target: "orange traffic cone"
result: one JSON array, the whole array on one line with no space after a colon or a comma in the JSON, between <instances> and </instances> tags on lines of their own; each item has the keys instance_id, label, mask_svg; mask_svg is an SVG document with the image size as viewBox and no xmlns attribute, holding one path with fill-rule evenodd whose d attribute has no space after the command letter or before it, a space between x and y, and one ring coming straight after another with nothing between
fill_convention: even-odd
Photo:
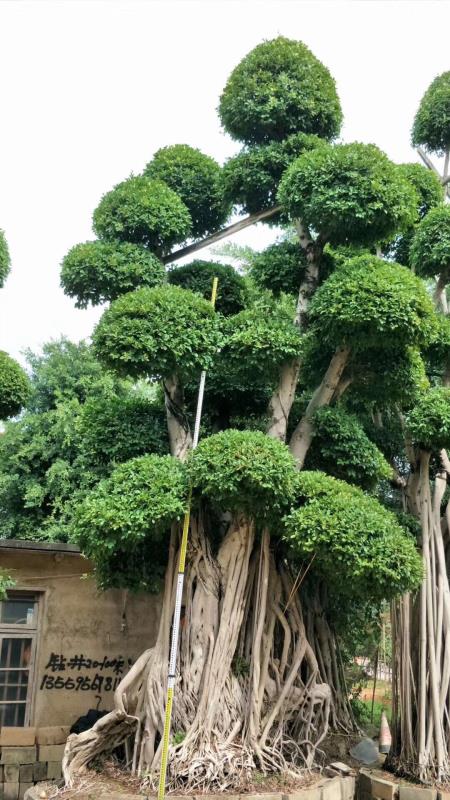
<instances>
[{"instance_id":1,"label":"orange traffic cone","mask_svg":"<svg viewBox=\"0 0 450 800\"><path fill-rule=\"evenodd\" d=\"M382 753L389 753L392 741L392 738L389 726L385 712L383 711L381 715L380 733L379 740L379 751Z\"/></svg>"}]
</instances>

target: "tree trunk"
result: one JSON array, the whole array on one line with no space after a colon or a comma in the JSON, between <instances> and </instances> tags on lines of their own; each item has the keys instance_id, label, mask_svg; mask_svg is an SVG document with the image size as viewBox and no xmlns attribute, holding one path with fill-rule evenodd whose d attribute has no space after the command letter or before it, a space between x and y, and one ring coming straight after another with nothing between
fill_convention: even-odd
<instances>
[{"instance_id":1,"label":"tree trunk","mask_svg":"<svg viewBox=\"0 0 450 800\"><path fill-rule=\"evenodd\" d=\"M289 416L294 398L299 376L301 364L300 359L295 359L282 365L280 370L278 383L269 404L269 421L267 433L270 437L285 441ZM322 253L322 246L313 242L307 229L299 219L295 223L300 246L306 253L307 263L304 277L299 288L294 324L302 331L306 329L309 303L317 288L319 280L320 261Z\"/></svg>"},{"instance_id":2,"label":"tree trunk","mask_svg":"<svg viewBox=\"0 0 450 800\"><path fill-rule=\"evenodd\" d=\"M174 375L169 378L164 380L163 384L170 449L172 455L182 461L186 459L188 453L192 445L192 438L189 424L184 409L184 394L178 376Z\"/></svg>"},{"instance_id":3,"label":"tree trunk","mask_svg":"<svg viewBox=\"0 0 450 800\"><path fill-rule=\"evenodd\" d=\"M392 612L394 653L393 676L393 744L390 759L398 769L424 782L434 781L447 782L450 777L450 765L448 751L450 736L450 596L444 537L447 526L441 518L441 505L447 482L446 472L437 473L434 483L434 493L431 492L429 471L430 453L422 451L419 455L419 470L412 474L407 495L408 509L420 519L424 578L419 594L414 598L408 595L393 603Z\"/></svg>"},{"instance_id":4,"label":"tree trunk","mask_svg":"<svg viewBox=\"0 0 450 800\"><path fill-rule=\"evenodd\" d=\"M350 349L346 347L339 347L335 352L330 362L330 364L321 383L314 392L306 410L305 414L295 429L292 435L289 446L292 453L297 463L298 468L302 469L306 456L312 441L314 431L313 422L313 418L314 414L319 408L330 404L337 389L350 354Z\"/></svg>"},{"instance_id":5,"label":"tree trunk","mask_svg":"<svg viewBox=\"0 0 450 800\"><path fill-rule=\"evenodd\" d=\"M316 625L310 641L299 595L286 563L276 564L267 529L256 542L253 523L241 515L233 519L216 555L212 555L201 514L192 521L176 686L173 713L173 731L176 736L169 753L168 788L211 789L223 791L250 777L252 769L297 773L313 764L317 748L328 731L329 719L341 716L325 678L325 670L335 685L338 669L323 619L320 636ZM166 576L161 622L156 644L139 658L115 692L115 709L96 723L90 731L69 737L63 764L66 781L71 784L75 773L83 769L100 752L112 749L130 735L134 741L132 768L153 789L157 783L161 751L170 630L174 607L177 559L174 533Z\"/></svg>"}]
</instances>

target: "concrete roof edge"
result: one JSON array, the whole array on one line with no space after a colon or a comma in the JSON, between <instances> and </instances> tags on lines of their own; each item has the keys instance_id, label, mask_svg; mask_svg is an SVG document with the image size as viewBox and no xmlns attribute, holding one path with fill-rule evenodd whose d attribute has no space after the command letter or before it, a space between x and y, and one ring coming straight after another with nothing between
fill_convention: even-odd
<instances>
[{"instance_id":1,"label":"concrete roof edge","mask_svg":"<svg viewBox=\"0 0 450 800\"><path fill-rule=\"evenodd\" d=\"M53 541L35 541L16 539L0 539L0 548L4 550L23 550L44 553L54 553L56 552L77 555L81 554L79 549L75 544Z\"/></svg>"}]
</instances>

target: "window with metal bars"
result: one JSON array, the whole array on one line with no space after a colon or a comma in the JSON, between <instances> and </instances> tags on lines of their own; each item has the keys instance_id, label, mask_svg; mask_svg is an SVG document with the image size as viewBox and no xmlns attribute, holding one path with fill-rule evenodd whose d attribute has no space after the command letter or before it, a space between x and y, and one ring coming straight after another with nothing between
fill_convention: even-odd
<instances>
[{"instance_id":1,"label":"window with metal bars","mask_svg":"<svg viewBox=\"0 0 450 800\"><path fill-rule=\"evenodd\" d=\"M33 682L38 616L38 598L36 594L25 592L9 592L7 598L0 602L0 726L11 726L22 727L30 724Z\"/></svg>"}]
</instances>

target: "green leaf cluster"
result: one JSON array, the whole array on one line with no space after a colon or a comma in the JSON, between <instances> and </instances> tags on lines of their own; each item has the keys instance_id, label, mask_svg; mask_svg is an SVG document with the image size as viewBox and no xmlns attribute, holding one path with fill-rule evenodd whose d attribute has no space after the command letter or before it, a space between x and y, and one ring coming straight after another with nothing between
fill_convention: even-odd
<instances>
[{"instance_id":1,"label":"green leaf cluster","mask_svg":"<svg viewBox=\"0 0 450 800\"><path fill-rule=\"evenodd\" d=\"M83 458L93 471L104 473L111 464L124 462L131 458L149 453L164 455L169 451L169 446L165 411L163 406L135 391L124 391L89 397L84 404L80 412L79 433L81 440L81 450Z\"/></svg>"},{"instance_id":2,"label":"green leaf cluster","mask_svg":"<svg viewBox=\"0 0 450 800\"><path fill-rule=\"evenodd\" d=\"M63 259L61 267L61 286L68 296L76 298L76 308L86 308L90 303L94 306L114 300L119 296L140 287L159 285L165 281L165 270L161 261L144 247L128 242L117 241L113 242L99 240L79 244L73 247Z\"/></svg>"},{"instance_id":3,"label":"green leaf cluster","mask_svg":"<svg viewBox=\"0 0 450 800\"><path fill-rule=\"evenodd\" d=\"M308 454L306 465L307 469L320 469L333 476L347 481L368 490L373 489L380 480L392 478L392 469L377 446L369 439L361 424L356 416L348 413L340 407L324 407L315 412L314 419L314 436L313 445Z\"/></svg>"},{"instance_id":4,"label":"green leaf cluster","mask_svg":"<svg viewBox=\"0 0 450 800\"><path fill-rule=\"evenodd\" d=\"M389 238L394 234L410 226L415 222L417 214L417 195L411 184L381 150L370 144L353 143L331 146L324 146L303 154L288 168L281 181L278 195L279 201L293 218L301 218L303 222L320 234L323 240L336 244L370 245Z\"/></svg>"},{"instance_id":5,"label":"green leaf cluster","mask_svg":"<svg viewBox=\"0 0 450 800\"><path fill-rule=\"evenodd\" d=\"M305 151L309 151L323 144L323 140L313 134L295 133L280 141L274 141L264 144L245 147L236 155L227 160L223 169L223 178L226 196L232 203L239 206L247 213L251 214L275 206L277 202L277 191L282 175L290 164ZM270 224L279 223L281 215L277 214L267 220Z\"/></svg>"},{"instance_id":6,"label":"green leaf cluster","mask_svg":"<svg viewBox=\"0 0 450 800\"><path fill-rule=\"evenodd\" d=\"M3 230L0 229L0 288L3 287L10 270L10 256L8 247L6 239Z\"/></svg>"},{"instance_id":7,"label":"green leaf cluster","mask_svg":"<svg viewBox=\"0 0 450 800\"><path fill-rule=\"evenodd\" d=\"M26 403L30 394L30 385L28 377L17 361L12 358L4 351L0 351L0 419L5 419L17 415L21 409Z\"/></svg>"},{"instance_id":8,"label":"green leaf cluster","mask_svg":"<svg viewBox=\"0 0 450 800\"><path fill-rule=\"evenodd\" d=\"M450 206L443 204L430 210L418 226L410 250L411 263L418 274L424 277L433 277L442 273L446 274L450 280Z\"/></svg>"},{"instance_id":9,"label":"green leaf cluster","mask_svg":"<svg viewBox=\"0 0 450 800\"><path fill-rule=\"evenodd\" d=\"M118 184L110 191L105 194L94 212L93 219L93 230L99 238L109 241L119 240L145 246L157 253L167 252L172 245L183 241L191 234L192 222L188 209L177 194L161 181L151 179L145 176L133 176Z\"/></svg>"},{"instance_id":10,"label":"green leaf cluster","mask_svg":"<svg viewBox=\"0 0 450 800\"><path fill-rule=\"evenodd\" d=\"M218 288L215 308L220 313L227 316L240 312L247 305L247 289L244 279L231 266L219 263L200 260L195 260L190 263L170 270L167 277L170 284L179 286L201 295L206 301L211 299L212 286L214 277L218 277Z\"/></svg>"},{"instance_id":11,"label":"green leaf cluster","mask_svg":"<svg viewBox=\"0 0 450 800\"><path fill-rule=\"evenodd\" d=\"M294 461L286 445L258 431L241 431L229 429L202 440L190 457L187 466L189 477L196 494L207 499L217 508L237 513L242 512L261 521L278 521L294 491L297 476Z\"/></svg>"},{"instance_id":12,"label":"green leaf cluster","mask_svg":"<svg viewBox=\"0 0 450 800\"><path fill-rule=\"evenodd\" d=\"M356 351L374 347L385 349L406 346L422 345L429 341L435 329L435 314L431 300L422 281L405 267L384 261L374 256L366 255L351 259L333 272L317 291L310 304L310 321L321 330L321 338L334 347L341 344L348 344Z\"/></svg>"},{"instance_id":13,"label":"green leaf cluster","mask_svg":"<svg viewBox=\"0 0 450 800\"><path fill-rule=\"evenodd\" d=\"M299 287L305 273L307 263L305 253L298 242L288 241L282 241L271 245L256 255L252 260L249 273L259 288L269 289L277 296L282 292L298 295Z\"/></svg>"},{"instance_id":14,"label":"green leaf cluster","mask_svg":"<svg viewBox=\"0 0 450 800\"><path fill-rule=\"evenodd\" d=\"M279 36L272 40L264 41L247 54L232 72L222 93L218 109L221 121L226 131L235 139L251 144L283 139L290 134L299 132L316 134L326 139L332 139L339 134L342 121L342 113L334 82L328 70L302 42Z\"/></svg>"},{"instance_id":15,"label":"green leaf cluster","mask_svg":"<svg viewBox=\"0 0 450 800\"><path fill-rule=\"evenodd\" d=\"M360 597L365 601L369 596L373 600L392 597L405 591L418 587L423 576L422 565L413 540L399 524L395 515L358 488L319 472L302 471L298 474L297 501L300 506L292 510L284 519L284 540L289 543L292 557L302 561L313 559L313 568L315 573L322 576L334 593L342 597Z\"/></svg>"},{"instance_id":16,"label":"green leaf cluster","mask_svg":"<svg viewBox=\"0 0 450 800\"><path fill-rule=\"evenodd\" d=\"M437 451L441 449L450 447L450 388L440 386L431 388L423 394L420 400L410 411L406 419L406 426L413 442L425 450Z\"/></svg>"},{"instance_id":17,"label":"green leaf cluster","mask_svg":"<svg viewBox=\"0 0 450 800\"><path fill-rule=\"evenodd\" d=\"M225 223L230 211L230 203L225 200L221 168L217 162L197 149L184 144L178 144L162 148L156 152L144 170L144 175L152 179L163 182L178 195L187 208L192 219L192 237L201 237L220 228Z\"/></svg>"},{"instance_id":18,"label":"green leaf cluster","mask_svg":"<svg viewBox=\"0 0 450 800\"><path fill-rule=\"evenodd\" d=\"M433 80L423 96L414 120L411 137L413 146L423 145L430 151L442 155L450 146L450 72L444 72Z\"/></svg>"},{"instance_id":19,"label":"green leaf cluster","mask_svg":"<svg viewBox=\"0 0 450 800\"><path fill-rule=\"evenodd\" d=\"M86 496L75 512L73 524L73 536L86 556L94 561L99 582L102 588L126 586L137 589L157 590L167 557L171 524L182 517L186 508L187 488L184 469L180 462L170 456L146 455L128 461L115 469L109 478L102 481Z\"/></svg>"},{"instance_id":20,"label":"green leaf cluster","mask_svg":"<svg viewBox=\"0 0 450 800\"><path fill-rule=\"evenodd\" d=\"M185 377L193 377L210 365L212 357L218 348L219 338L216 318L211 304L194 293L173 285L165 285L160 287L139 289L115 300L102 316L94 331L93 338L94 349L99 359L118 374L135 378L150 376L157 378L168 377L174 374Z\"/></svg>"}]
</instances>

